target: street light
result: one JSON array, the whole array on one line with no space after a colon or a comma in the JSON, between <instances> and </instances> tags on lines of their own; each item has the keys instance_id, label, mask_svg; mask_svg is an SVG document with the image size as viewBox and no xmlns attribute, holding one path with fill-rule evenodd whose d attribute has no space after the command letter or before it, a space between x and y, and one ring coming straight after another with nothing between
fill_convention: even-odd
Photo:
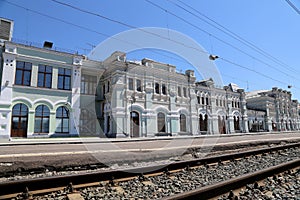
<instances>
[{"instance_id":1,"label":"street light","mask_svg":"<svg viewBox=\"0 0 300 200\"><path fill-rule=\"evenodd\" d=\"M219 56L210 54L209 57L209 59L214 61L215 60L219 58Z\"/></svg>"}]
</instances>

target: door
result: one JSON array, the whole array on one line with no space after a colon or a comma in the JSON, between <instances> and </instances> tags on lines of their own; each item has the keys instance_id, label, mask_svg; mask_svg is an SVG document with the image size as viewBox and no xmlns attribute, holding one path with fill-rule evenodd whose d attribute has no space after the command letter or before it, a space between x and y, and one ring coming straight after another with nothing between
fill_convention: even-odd
<instances>
[{"instance_id":1,"label":"door","mask_svg":"<svg viewBox=\"0 0 300 200\"><path fill-rule=\"evenodd\" d=\"M131 131L131 137L139 137L140 134L139 133L140 126L139 117L139 113L134 111L132 112L131 113L131 117L130 124L131 128L130 133Z\"/></svg>"},{"instance_id":2,"label":"door","mask_svg":"<svg viewBox=\"0 0 300 200\"><path fill-rule=\"evenodd\" d=\"M224 117L218 116L218 120L219 132L221 134L226 134L225 120Z\"/></svg>"},{"instance_id":3,"label":"door","mask_svg":"<svg viewBox=\"0 0 300 200\"><path fill-rule=\"evenodd\" d=\"M165 114L160 112L159 114L158 112L157 119L157 124L158 132L162 132L165 133L166 131L165 116Z\"/></svg>"},{"instance_id":4,"label":"door","mask_svg":"<svg viewBox=\"0 0 300 200\"><path fill-rule=\"evenodd\" d=\"M11 137L27 137L28 116L28 109L26 105L24 104L17 104L13 107L12 112L11 133Z\"/></svg>"}]
</instances>

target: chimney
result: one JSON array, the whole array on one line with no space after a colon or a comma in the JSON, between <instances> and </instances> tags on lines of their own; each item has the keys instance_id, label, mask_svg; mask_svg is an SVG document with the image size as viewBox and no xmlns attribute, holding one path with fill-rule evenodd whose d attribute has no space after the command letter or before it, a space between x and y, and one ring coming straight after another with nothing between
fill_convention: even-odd
<instances>
[{"instance_id":1,"label":"chimney","mask_svg":"<svg viewBox=\"0 0 300 200\"><path fill-rule=\"evenodd\" d=\"M48 41L45 41L43 47L43 48L48 49L52 49L53 45L53 43Z\"/></svg>"}]
</instances>

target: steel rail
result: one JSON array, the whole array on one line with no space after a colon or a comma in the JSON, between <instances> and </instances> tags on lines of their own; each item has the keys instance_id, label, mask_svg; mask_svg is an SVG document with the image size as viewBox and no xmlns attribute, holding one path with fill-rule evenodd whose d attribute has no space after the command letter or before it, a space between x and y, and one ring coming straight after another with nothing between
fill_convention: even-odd
<instances>
[{"instance_id":1,"label":"steel rail","mask_svg":"<svg viewBox=\"0 0 300 200\"><path fill-rule=\"evenodd\" d=\"M219 183L203 187L193 190L189 191L179 194L166 197L161 200L173 200L194 199L201 200L213 198L227 193L235 189L241 188L241 186L246 186L247 184L251 184L257 182L266 178L274 175L300 166L300 159L296 159L296 160L291 161L274 166L261 170L251 173L236 177L226 181L219 182Z\"/></svg>"},{"instance_id":2,"label":"steel rail","mask_svg":"<svg viewBox=\"0 0 300 200\"><path fill-rule=\"evenodd\" d=\"M186 161L181 161L168 164L157 165L155 166L139 167L124 169L96 172L92 172L81 174L59 176L47 177L31 179L12 181L4 182L0 183L0 199L5 199L4 197L11 194L15 194L22 193L27 187L31 191L42 190L52 188L67 187L71 182L73 185L77 185L109 180L126 178L131 177L135 177L141 174L145 175L160 172L176 170L186 168L187 166L191 167L196 166L214 163L246 157L251 155L255 155L291 148L299 147L300 143L292 143L294 144L282 145L268 148L264 148L258 149L235 153L225 154L216 156L190 160Z\"/></svg>"}]
</instances>

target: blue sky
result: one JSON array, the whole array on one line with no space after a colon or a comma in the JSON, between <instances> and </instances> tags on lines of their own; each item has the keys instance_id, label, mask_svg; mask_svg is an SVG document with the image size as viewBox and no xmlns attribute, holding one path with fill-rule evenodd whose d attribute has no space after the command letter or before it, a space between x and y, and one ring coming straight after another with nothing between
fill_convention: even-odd
<instances>
[{"instance_id":1,"label":"blue sky","mask_svg":"<svg viewBox=\"0 0 300 200\"><path fill-rule=\"evenodd\" d=\"M96 14L127 24L133 27L160 27L175 30L192 38L203 47L209 53L218 55L222 58L215 61L225 84L233 82L248 91L264 89L270 89L275 86L287 90L291 90L294 98L300 100L300 70L299 66L300 26L300 15L291 8L285 0L228 0L224 1L218 0L184 0L185 6L180 0L130 0L126 1L118 0L104 0L100 1L84 0L56 0L93 13L91 14L67 7L52 0L0 0L0 17L14 20L14 27L13 38L40 43L46 41L52 41L56 47L74 50L82 54L88 54L92 47L102 42L109 37L132 28L110 21L95 15ZM141 50L127 53L130 59L141 59L145 57L171 64L176 65L179 71L192 67L185 60L181 59L170 53ZM243 43L218 30L223 28L243 39ZM294 0L293 3L300 8L299 0ZM215 28L202 20L214 20L209 22L215 26ZM250 42L256 49L248 48ZM159 8L148 2L154 3L164 9ZM292 89L288 89L288 85L292 85ZM258 51L263 50L263 55ZM181 9L178 5L186 9Z\"/></svg>"}]
</instances>

